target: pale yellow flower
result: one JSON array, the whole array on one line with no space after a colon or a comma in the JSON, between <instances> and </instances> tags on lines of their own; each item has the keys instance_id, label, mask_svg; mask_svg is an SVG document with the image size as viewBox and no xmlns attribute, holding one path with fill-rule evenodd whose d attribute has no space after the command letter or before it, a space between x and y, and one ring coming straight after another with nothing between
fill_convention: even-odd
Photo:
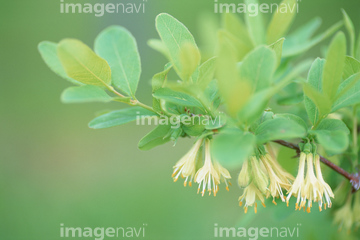
<instances>
[{"instance_id":1,"label":"pale yellow flower","mask_svg":"<svg viewBox=\"0 0 360 240\"><path fill-rule=\"evenodd\" d=\"M322 197L321 187L319 182L315 175L314 170L313 159L313 155L314 154L311 153L307 154L307 171L305 181L305 185L303 189L304 190L303 195L305 196L305 200L302 201L300 206L299 211L301 207L305 207L306 201L307 199L307 212L309 213L312 206L312 202L321 202L321 195Z\"/></svg>"},{"instance_id":2,"label":"pale yellow flower","mask_svg":"<svg viewBox=\"0 0 360 240\"><path fill-rule=\"evenodd\" d=\"M315 166L316 174L320 187L321 195L319 205L319 210L322 211L322 208L323 200L325 201L324 206L324 208L325 210L328 205L329 209L332 205L331 200L330 198L334 198L334 194L330 186L324 181L321 170L320 163L320 157L321 156L317 155L315 157Z\"/></svg>"},{"instance_id":3,"label":"pale yellow flower","mask_svg":"<svg viewBox=\"0 0 360 240\"><path fill-rule=\"evenodd\" d=\"M215 160L214 161L214 167L216 171L217 171L220 176L221 180L225 182L227 192L228 190L229 192L229 184L231 187L231 181L230 183L231 176L228 170L222 166Z\"/></svg>"},{"instance_id":4,"label":"pale yellow flower","mask_svg":"<svg viewBox=\"0 0 360 240\"><path fill-rule=\"evenodd\" d=\"M269 154L265 154L267 155L261 156L261 159L267 171L270 180L270 184L267 193L266 197L267 199L270 195L274 198L272 202L276 205L275 198L281 197L279 198L284 202L285 202L285 198L282 189L289 190L291 186L289 177L293 178L292 176L281 169L278 169L277 173L275 172L274 165L278 164L279 163L275 162ZM279 173L283 175L278 175Z\"/></svg>"},{"instance_id":5,"label":"pale yellow flower","mask_svg":"<svg viewBox=\"0 0 360 240\"><path fill-rule=\"evenodd\" d=\"M203 141L203 139L199 139L193 146L187 154L186 154L175 164L172 176L174 180L175 183L181 175L184 179L185 177L184 186L186 186L188 181L189 181L189 186L191 186L194 177L196 172L196 165L197 155Z\"/></svg>"},{"instance_id":6,"label":"pale yellow flower","mask_svg":"<svg viewBox=\"0 0 360 240\"><path fill-rule=\"evenodd\" d=\"M247 213L248 209L249 206L253 206L254 204L254 210L256 214L257 212L257 205L256 200L260 200L263 206L266 207L264 201L264 196L263 194L252 181L244 190L243 195L239 197L239 205L242 206L245 201L244 208L244 212Z\"/></svg>"},{"instance_id":7,"label":"pale yellow flower","mask_svg":"<svg viewBox=\"0 0 360 240\"><path fill-rule=\"evenodd\" d=\"M287 194L288 194L286 198L287 206L289 206L289 200L292 195L293 195L298 198L297 199L295 210L300 208L300 202L306 201L305 198L305 196L302 196L302 194L304 186L305 170L306 154L302 152L300 155L298 173L292 185Z\"/></svg>"},{"instance_id":8,"label":"pale yellow flower","mask_svg":"<svg viewBox=\"0 0 360 240\"><path fill-rule=\"evenodd\" d=\"M200 168L197 172L195 176L195 182L199 184L198 187L198 194L201 191L202 196L204 196L205 192L206 191L210 192L209 193L210 196L212 191L215 197L218 190L218 186L220 183L220 177L222 176L218 169L215 169L211 159L210 146L210 140L206 139L205 142L205 161L203 167ZM225 174L227 177L226 173Z\"/></svg>"}]
</instances>

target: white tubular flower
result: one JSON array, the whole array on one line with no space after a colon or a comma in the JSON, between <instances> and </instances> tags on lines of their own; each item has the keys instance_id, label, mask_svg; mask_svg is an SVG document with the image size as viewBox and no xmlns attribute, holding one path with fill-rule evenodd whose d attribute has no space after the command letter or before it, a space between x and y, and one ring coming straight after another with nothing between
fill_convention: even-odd
<instances>
[{"instance_id":1,"label":"white tubular flower","mask_svg":"<svg viewBox=\"0 0 360 240\"><path fill-rule=\"evenodd\" d=\"M320 185L318 180L315 175L314 170L313 159L313 155L314 154L311 153L307 154L307 171L305 181L304 194L306 199L302 201L300 206L299 211L301 207L305 208L306 200L308 201L308 205L306 210L309 214L312 206L312 202L318 201L320 205L322 195Z\"/></svg>"},{"instance_id":2,"label":"white tubular flower","mask_svg":"<svg viewBox=\"0 0 360 240\"><path fill-rule=\"evenodd\" d=\"M323 211L322 210L323 199L325 201L324 205L324 209L326 209L327 205L330 209L332 205L331 200L330 198L334 198L334 194L330 186L324 181L321 170L320 163L320 157L321 156L317 155L315 157L315 167L317 179L319 183L320 187L321 197L320 195L319 207L319 211Z\"/></svg>"},{"instance_id":3,"label":"white tubular flower","mask_svg":"<svg viewBox=\"0 0 360 240\"><path fill-rule=\"evenodd\" d=\"M204 139L199 139L193 146L187 154L186 154L175 164L172 176L174 180L175 183L181 175L184 179L185 177L184 186L186 186L188 181L189 181L189 186L191 186L194 177L196 172L196 161L198 152L202 144L203 140Z\"/></svg>"},{"instance_id":4,"label":"white tubular flower","mask_svg":"<svg viewBox=\"0 0 360 240\"><path fill-rule=\"evenodd\" d=\"M222 166L215 160L214 161L214 167L220 177L220 180L224 181L226 185L226 190L229 191L229 184L231 187L231 182L229 181L231 178L231 176L228 170Z\"/></svg>"},{"instance_id":5,"label":"white tubular flower","mask_svg":"<svg viewBox=\"0 0 360 240\"><path fill-rule=\"evenodd\" d=\"M270 162L274 162L271 156L267 154L267 155L262 156L261 159L267 171L270 181L269 189L268 189L266 197L267 199L270 195L274 198L272 202L276 205L275 198L281 197L279 198L284 202L285 202L285 198L283 193L282 188L286 189L287 191L289 190L291 186L289 183L287 176L288 174L280 176L276 174L273 168L273 164ZM286 182L285 182L281 179L286 179Z\"/></svg>"},{"instance_id":6,"label":"white tubular flower","mask_svg":"<svg viewBox=\"0 0 360 240\"><path fill-rule=\"evenodd\" d=\"M299 203L305 201L306 201L305 196L302 196L303 188L304 188L305 178L304 180L305 174L305 168L306 154L302 152L300 155L298 173L293 184L287 194L288 194L286 198L287 206L289 206L289 200L292 195L293 195L298 198L297 199L296 205L295 209L300 209L300 207Z\"/></svg>"},{"instance_id":7,"label":"white tubular flower","mask_svg":"<svg viewBox=\"0 0 360 240\"><path fill-rule=\"evenodd\" d=\"M278 162L277 160L272 157L271 156L270 154L266 154L265 157L272 168L274 172L280 179L283 183L291 184L295 179L294 176L293 176L284 169L282 167ZM284 189L288 190L287 188Z\"/></svg>"},{"instance_id":8,"label":"white tubular flower","mask_svg":"<svg viewBox=\"0 0 360 240\"><path fill-rule=\"evenodd\" d=\"M221 176L219 172L215 169L211 159L210 146L210 140L206 139L205 142L205 161L203 167L200 168L197 172L195 176L195 182L199 184L198 187L198 194L201 191L202 196L204 196L206 189L209 193L210 196L212 191L215 197L218 190L218 186L220 183L220 178Z\"/></svg>"},{"instance_id":9,"label":"white tubular flower","mask_svg":"<svg viewBox=\"0 0 360 240\"><path fill-rule=\"evenodd\" d=\"M247 213L248 209L249 206L253 206L254 204L254 210L256 214L257 212L257 205L256 200L260 200L263 206L266 207L264 201L265 200L263 194L257 187L254 183L250 183L244 190L243 195L239 197L239 206L242 206L244 203L244 212Z\"/></svg>"},{"instance_id":10,"label":"white tubular flower","mask_svg":"<svg viewBox=\"0 0 360 240\"><path fill-rule=\"evenodd\" d=\"M264 196L267 190L268 185L269 181L268 177L262 168L260 160L253 156L248 160L244 162L238 178L238 182L240 187L245 187L243 193L239 198L239 205L242 206L244 205L244 212L247 213L249 207L254 206L255 213L257 213L257 205L256 200L260 200L263 206L266 207L264 201L265 200Z\"/></svg>"}]
</instances>

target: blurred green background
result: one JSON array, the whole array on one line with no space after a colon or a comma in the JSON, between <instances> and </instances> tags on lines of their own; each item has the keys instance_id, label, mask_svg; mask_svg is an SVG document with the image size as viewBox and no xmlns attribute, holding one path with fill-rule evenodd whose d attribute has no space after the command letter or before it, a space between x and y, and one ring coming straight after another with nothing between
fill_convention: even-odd
<instances>
[{"instance_id":1,"label":"blurred green background","mask_svg":"<svg viewBox=\"0 0 360 240\"><path fill-rule=\"evenodd\" d=\"M57 42L66 37L77 38L92 46L96 35L107 26L117 24L127 27L137 39L142 60L143 71L138 93L140 100L151 103L151 91L149 83L152 75L160 71L165 63L165 59L146 45L147 39L157 37L154 25L155 16L162 12L168 12L183 22L199 40L198 20L202 12L212 12L213 0L184 0L180 1L158 0L147 0L145 14L107 14L102 17L96 17L92 14L59 14L59 0L34 0L29 1L2 1L0 9L1 28L0 49L0 107L0 240L45 240L60 239L60 223L74 227L141 227L146 224L146 239L214 239L214 225L229 227L233 226L254 227L270 226L275 227L294 227L301 223L299 239L340 239L336 226L332 225L332 211L325 211L320 214L314 209L312 214L295 213L292 207L286 208L283 203L274 208L268 200L266 209L260 207L256 216L251 210L245 215L237 200L242 191L234 184L229 193L221 190L216 198L196 196L196 188L184 188L180 182L174 183L171 178L172 165L190 148L192 140L180 140L175 148L168 144L145 153L137 149L137 142L152 127L131 125L102 130L90 130L86 124L93 118L95 113L104 109L118 109L126 106L119 104L89 104L67 105L60 102L59 97L62 90L71 85L53 74L43 62L37 50L37 44L44 40ZM322 31L341 19L341 8L345 9L360 29L360 2L356 0L341 1L331 0L303 0L294 26L299 25L318 15L323 19ZM320 46L311 50L310 55L316 58L320 53ZM233 178L237 178L238 169L232 172Z\"/></svg>"}]
</instances>

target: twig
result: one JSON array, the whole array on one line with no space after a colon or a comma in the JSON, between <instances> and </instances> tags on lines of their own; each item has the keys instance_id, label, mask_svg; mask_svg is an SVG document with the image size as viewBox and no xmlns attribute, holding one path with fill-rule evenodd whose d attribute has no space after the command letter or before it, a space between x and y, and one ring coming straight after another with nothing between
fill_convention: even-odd
<instances>
[{"instance_id":1,"label":"twig","mask_svg":"<svg viewBox=\"0 0 360 240\"><path fill-rule=\"evenodd\" d=\"M352 192L354 193L360 189L360 174L359 172L351 174L335 164L330 161L322 156L320 156L320 161L329 167L349 180L352 186ZM296 151L298 155L299 153L300 155L300 149L298 145L296 144L290 143L286 141L280 140L279 140L274 141L274 142L286 147L290 148Z\"/></svg>"}]
</instances>

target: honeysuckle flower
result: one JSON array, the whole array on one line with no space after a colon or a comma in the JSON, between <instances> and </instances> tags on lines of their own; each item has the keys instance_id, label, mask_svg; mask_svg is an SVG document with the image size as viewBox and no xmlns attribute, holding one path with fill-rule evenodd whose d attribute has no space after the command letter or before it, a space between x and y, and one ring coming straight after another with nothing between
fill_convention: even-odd
<instances>
[{"instance_id":1,"label":"honeysuckle flower","mask_svg":"<svg viewBox=\"0 0 360 240\"><path fill-rule=\"evenodd\" d=\"M257 211L257 205L256 200L260 200L263 206L266 207L264 202L265 198L264 196L267 190L268 184L269 182L268 177L260 164L260 160L253 156L248 160L244 162L238 178L238 182L240 187L245 187L243 193L239 198L239 205L242 206L244 205L244 212L247 213L249 207L254 205L255 214Z\"/></svg>"},{"instance_id":2,"label":"honeysuckle flower","mask_svg":"<svg viewBox=\"0 0 360 240\"><path fill-rule=\"evenodd\" d=\"M300 201L303 202L305 201L305 196L302 196L305 180L305 170L306 154L302 152L300 155L299 164L298 173L290 189L287 194L288 194L286 198L287 206L289 206L289 200L292 195L293 195L298 198L297 199L296 205L295 209L301 209L299 203L300 205Z\"/></svg>"},{"instance_id":3,"label":"honeysuckle flower","mask_svg":"<svg viewBox=\"0 0 360 240\"><path fill-rule=\"evenodd\" d=\"M335 212L334 221L336 223L339 225L339 231L341 231L343 227L344 228L346 229L348 233L350 233L353 223L354 219L353 218L353 213L351 205L352 200L352 196L349 196L345 204L339 209Z\"/></svg>"},{"instance_id":4,"label":"honeysuckle flower","mask_svg":"<svg viewBox=\"0 0 360 240\"><path fill-rule=\"evenodd\" d=\"M197 172L195 176L195 182L199 184L198 187L198 194L201 191L202 196L204 196L206 189L209 193L210 196L212 191L214 195L215 196L218 191L219 187L218 186L220 183L220 177L222 176L226 179L231 175L227 172L226 174L224 170L221 174L219 166L215 170L215 168L212 162L210 150L210 140L206 138L205 143L205 159L203 167L200 168Z\"/></svg>"},{"instance_id":5,"label":"honeysuckle flower","mask_svg":"<svg viewBox=\"0 0 360 240\"><path fill-rule=\"evenodd\" d=\"M256 200L260 200L263 206L266 207L264 201L264 195L252 181L244 190L243 194L239 197L239 206L242 206L245 201L244 208L244 212L247 213L248 209L249 206L253 206L254 204L254 210L256 214L257 212L257 205Z\"/></svg>"},{"instance_id":6,"label":"honeysuckle flower","mask_svg":"<svg viewBox=\"0 0 360 240\"><path fill-rule=\"evenodd\" d=\"M320 197L319 206L319 210L322 211L322 208L323 200L325 201L324 206L324 208L325 210L328 205L329 209L332 205L331 200L330 198L334 198L334 194L332 190L328 184L324 181L321 170L320 163L320 157L321 156L317 155L315 157L315 167L317 179L320 186L321 195Z\"/></svg>"},{"instance_id":7,"label":"honeysuckle flower","mask_svg":"<svg viewBox=\"0 0 360 240\"><path fill-rule=\"evenodd\" d=\"M293 176L284 169L282 167L275 158L273 158L270 154L266 154L265 156L274 172L280 179L283 183L287 183L291 185L291 183L295 180L294 176Z\"/></svg>"},{"instance_id":8,"label":"honeysuckle flower","mask_svg":"<svg viewBox=\"0 0 360 240\"><path fill-rule=\"evenodd\" d=\"M307 169L305 181L305 186L303 190L304 190L305 200L303 200L300 206L301 209L301 207L305 207L306 201L307 200L308 205L306 211L309 213L312 206L312 202L316 202L315 201L319 202L319 206L320 206L322 193L321 191L321 187L319 182L315 175L314 171L313 158L313 154L309 153L306 160L307 162Z\"/></svg>"},{"instance_id":9,"label":"honeysuckle flower","mask_svg":"<svg viewBox=\"0 0 360 240\"><path fill-rule=\"evenodd\" d=\"M245 160L242 166L240 173L238 177L238 182L239 186L244 188L248 186L250 183L250 172L249 167L248 160Z\"/></svg>"},{"instance_id":10,"label":"honeysuckle flower","mask_svg":"<svg viewBox=\"0 0 360 240\"><path fill-rule=\"evenodd\" d=\"M282 189L289 190L291 186L289 178L294 179L291 175L280 168L278 168L277 173L275 172L274 165L280 165L268 154L265 155L260 157L267 171L269 177L270 183L267 193L266 197L267 199L270 195L274 198L272 202L276 205L275 198L281 197L279 198L284 202L285 202L285 198Z\"/></svg>"},{"instance_id":11,"label":"honeysuckle flower","mask_svg":"<svg viewBox=\"0 0 360 240\"><path fill-rule=\"evenodd\" d=\"M196 165L197 155L202 144L203 140L204 139L199 139L193 146L188 153L187 153L175 164L172 176L174 180L175 183L181 175L184 179L185 177L184 186L186 186L188 181L189 181L189 186L191 186L196 172Z\"/></svg>"},{"instance_id":12,"label":"honeysuckle flower","mask_svg":"<svg viewBox=\"0 0 360 240\"><path fill-rule=\"evenodd\" d=\"M228 170L222 166L216 161L214 161L214 167L216 171L217 171L220 176L220 181L221 179L224 183L225 181L226 189L228 192L229 190L229 184L231 187L231 181L230 183L231 176Z\"/></svg>"}]
</instances>

